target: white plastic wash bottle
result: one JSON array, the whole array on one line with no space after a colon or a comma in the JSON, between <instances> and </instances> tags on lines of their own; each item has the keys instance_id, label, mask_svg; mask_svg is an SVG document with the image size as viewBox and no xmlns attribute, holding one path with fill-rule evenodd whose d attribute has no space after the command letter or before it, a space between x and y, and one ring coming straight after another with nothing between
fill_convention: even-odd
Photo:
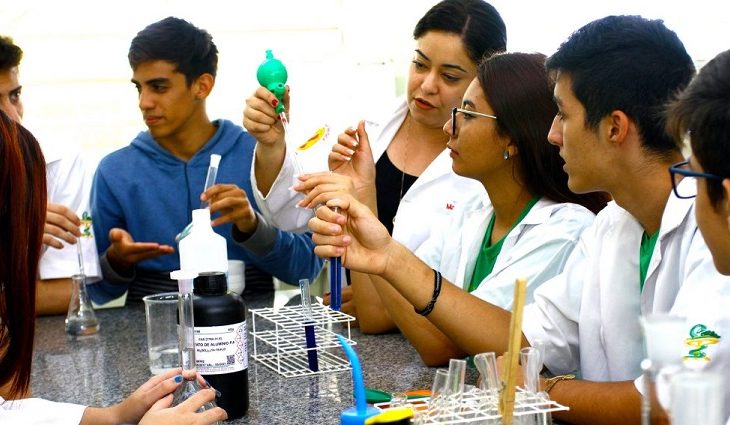
<instances>
[{"instance_id":1,"label":"white plastic wash bottle","mask_svg":"<svg viewBox=\"0 0 730 425\"><path fill-rule=\"evenodd\" d=\"M192 228L190 234L183 238L179 243L179 252L180 256L181 270L198 273L209 272L220 272L227 273L228 269L227 247L225 238L213 231L211 224L210 212L207 208L197 209L192 211Z\"/></svg>"}]
</instances>

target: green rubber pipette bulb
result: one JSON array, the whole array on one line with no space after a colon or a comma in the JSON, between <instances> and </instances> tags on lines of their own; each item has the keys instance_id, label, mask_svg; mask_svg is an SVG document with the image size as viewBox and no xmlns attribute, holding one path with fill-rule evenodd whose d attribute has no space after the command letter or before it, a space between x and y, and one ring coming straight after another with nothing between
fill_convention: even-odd
<instances>
[{"instance_id":1,"label":"green rubber pipette bulb","mask_svg":"<svg viewBox=\"0 0 730 425\"><path fill-rule=\"evenodd\" d=\"M270 49L266 51L266 58L259 66L257 70L257 79L260 85L265 87L275 95L279 101L276 107L276 113L280 114L285 111L283 99L285 91L285 86L288 76L286 68L281 61L275 58Z\"/></svg>"}]
</instances>

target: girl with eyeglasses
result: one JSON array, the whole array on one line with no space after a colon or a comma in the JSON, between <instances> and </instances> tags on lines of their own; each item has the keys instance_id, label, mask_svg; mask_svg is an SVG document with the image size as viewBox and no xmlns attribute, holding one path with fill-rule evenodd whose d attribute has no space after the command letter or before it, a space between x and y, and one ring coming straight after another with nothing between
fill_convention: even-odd
<instances>
[{"instance_id":1,"label":"girl with eyeglasses","mask_svg":"<svg viewBox=\"0 0 730 425\"><path fill-rule=\"evenodd\" d=\"M606 197L600 193L577 195L569 190L558 149L547 142L546 137L557 110L552 98L552 84L544 68L545 57L540 54L506 53L493 56L478 65L477 76L465 93L460 107L453 110L452 117L442 128L449 137L448 145L454 173L478 181L486 190L486 194L476 194L468 201L461 204L447 225L436 229L402 267L407 268L419 261L416 256L434 270L434 281L391 282L375 275L371 277L385 313L411 342L427 365L442 365L450 359L470 354L455 341L466 339L474 330L459 326L460 318L478 305L472 298L482 299L505 309L511 309L515 278L525 277L528 283L527 303L531 301L533 289L561 272L582 231L593 222L594 214L606 204ZM373 224L372 213L351 195L340 191L322 191L314 201L342 208L345 217L354 212L357 218L344 220L327 209L318 209L317 217L310 222L315 244L328 244L340 232L331 223L346 227L346 236L350 244L344 251L343 264L355 270L370 270L378 264L362 264L366 250L407 248L391 243L384 228ZM426 318L438 303L446 306L451 326L438 328ZM451 282L462 290L441 292Z\"/></svg>"}]
</instances>

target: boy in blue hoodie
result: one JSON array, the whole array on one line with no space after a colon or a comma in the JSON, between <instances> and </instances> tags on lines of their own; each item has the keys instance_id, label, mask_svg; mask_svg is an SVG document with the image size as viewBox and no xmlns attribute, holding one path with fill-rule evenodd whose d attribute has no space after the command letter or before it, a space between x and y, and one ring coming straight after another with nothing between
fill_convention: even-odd
<instances>
[{"instance_id":1,"label":"boy in blue hoodie","mask_svg":"<svg viewBox=\"0 0 730 425\"><path fill-rule=\"evenodd\" d=\"M93 299L102 301L119 295L129 289L128 299L136 300L146 295L177 289L175 283L169 279L169 272L180 268L179 256L174 252L174 238L191 220L191 211L199 207L201 201L208 202L215 230L228 240L228 259L240 259L261 269L286 282L296 282L302 278L315 278L323 263L313 255L313 245L309 236L283 232L270 226L257 211L249 177L256 141L240 127L227 120L209 121L205 102L215 83L218 52L210 34L181 19L169 17L144 28L132 41L128 56L133 73L132 80L139 94L139 106L149 131L139 133L130 145L106 156L100 163L94 178L91 199L94 228L105 284L90 287ZM216 185L202 193L211 154L222 155Z\"/></svg>"}]
</instances>

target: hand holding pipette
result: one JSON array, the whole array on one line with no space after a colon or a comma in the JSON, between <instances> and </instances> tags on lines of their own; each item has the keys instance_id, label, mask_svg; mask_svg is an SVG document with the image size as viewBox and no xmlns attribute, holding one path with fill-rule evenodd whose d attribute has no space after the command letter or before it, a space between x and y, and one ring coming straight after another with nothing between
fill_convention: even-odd
<instances>
[{"instance_id":1,"label":"hand holding pipette","mask_svg":"<svg viewBox=\"0 0 730 425\"><path fill-rule=\"evenodd\" d=\"M43 244L61 250L64 246L62 240L69 244L73 244L77 242L77 238L82 236L80 228L81 221L74 211L63 205L52 203L48 203L46 213L46 217L44 225Z\"/></svg>"},{"instance_id":2,"label":"hand holding pipette","mask_svg":"<svg viewBox=\"0 0 730 425\"><path fill-rule=\"evenodd\" d=\"M284 99L284 95L286 91L286 84L288 77L288 73L286 68L281 61L275 58L271 50L266 50L266 58L259 66L257 70L257 79L260 84L276 96L277 101L274 105L275 111L279 116L286 132L288 122L285 111Z\"/></svg>"}]
</instances>

